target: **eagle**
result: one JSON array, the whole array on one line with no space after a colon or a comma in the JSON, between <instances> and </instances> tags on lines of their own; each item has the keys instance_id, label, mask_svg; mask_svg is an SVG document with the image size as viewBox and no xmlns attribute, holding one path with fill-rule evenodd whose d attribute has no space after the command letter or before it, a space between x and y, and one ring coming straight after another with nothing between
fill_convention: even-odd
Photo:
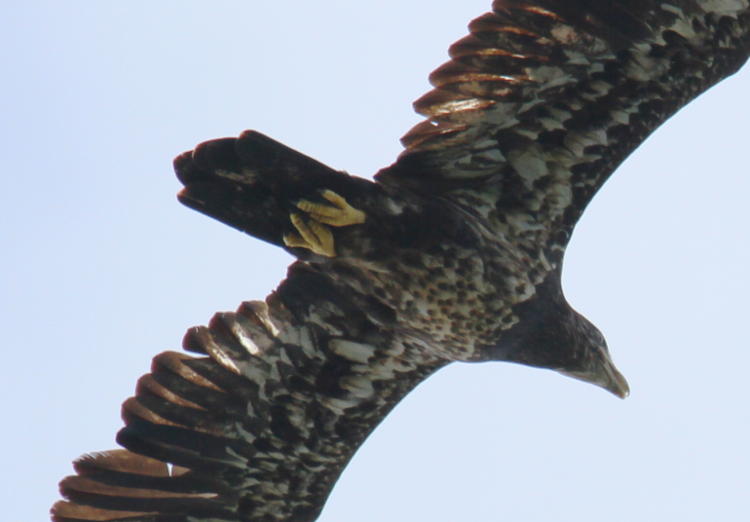
<instances>
[{"instance_id":1,"label":"eagle","mask_svg":"<svg viewBox=\"0 0 750 522\"><path fill-rule=\"evenodd\" d=\"M248 234L287 250L298 259L276 290L263 301L244 302L235 312L216 314L207 326L189 329L182 344L188 353L166 352L154 357L151 372L139 379L135 395L122 405L125 425L116 437L123 449L87 455L74 462L76 473L60 482L63 499L51 508L55 521L176 521L315 520L351 455L402 397L434 372L454 361L507 361L551 370L591 383L623 398L630 392L626 380L615 366L601 332L567 303L559 283L564 254L575 225L590 200L618 165L655 129L683 105L742 66L750 54L750 0L494 0L491 11L469 23L470 34L450 47L450 60L429 77L434 89L415 102L415 109L426 118L403 137L404 152L370 181L337 171L256 131L203 143L174 159L175 170L184 187L178 197L184 204Z\"/></svg>"}]
</instances>

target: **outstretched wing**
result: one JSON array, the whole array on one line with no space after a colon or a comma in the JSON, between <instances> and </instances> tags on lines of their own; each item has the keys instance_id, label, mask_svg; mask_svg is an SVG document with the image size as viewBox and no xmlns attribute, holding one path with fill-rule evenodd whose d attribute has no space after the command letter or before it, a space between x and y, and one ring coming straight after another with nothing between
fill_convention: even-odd
<instances>
[{"instance_id":1,"label":"outstretched wing","mask_svg":"<svg viewBox=\"0 0 750 522\"><path fill-rule=\"evenodd\" d=\"M642 0L494 0L493 10L470 23L470 34L450 47L451 60L433 72L429 80L436 88L415 103L415 109L428 118L402 138L406 149L395 164L379 173L378 181L448 198L483 216L494 230L533 248L546 245L546 249L533 255L560 258L574 226L592 196L626 156L675 111L716 82L737 70L745 61L750 51L750 3L746 0L719 0L707 2L692 0L650 1Z\"/></svg>"},{"instance_id":2,"label":"outstretched wing","mask_svg":"<svg viewBox=\"0 0 750 522\"><path fill-rule=\"evenodd\" d=\"M75 462L76 474L61 481L61 493L68 499L53 506L53 519L59 522L102 521L315 520L345 464L367 435L405 394L441 364L424 360L416 344L396 336L383 318L372 312L366 296L342 288L329 268L325 274L304 263L292 264L287 278L265 302L245 302L236 313L218 313L207 327L191 328L184 339L184 347L202 357L167 351L154 359L151 373L139 379L136 395L124 403L122 413L125 425L116 438L126 449L88 455Z\"/></svg>"}]
</instances>

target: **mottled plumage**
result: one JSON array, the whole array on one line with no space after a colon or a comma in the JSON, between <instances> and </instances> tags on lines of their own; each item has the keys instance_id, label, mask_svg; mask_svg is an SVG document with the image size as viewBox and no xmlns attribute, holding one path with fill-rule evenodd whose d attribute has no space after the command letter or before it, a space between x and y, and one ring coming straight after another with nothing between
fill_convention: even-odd
<instances>
[{"instance_id":1,"label":"mottled plumage","mask_svg":"<svg viewBox=\"0 0 750 522\"><path fill-rule=\"evenodd\" d=\"M750 54L750 0L607 0L495 0L493 10L470 23L471 34L450 47L451 60L430 76L435 89L414 104L427 119L404 136L405 152L371 182L334 170L254 131L204 143L174 160L183 203L251 235L284 248L299 258L282 284L263 302L246 302L234 313L217 313L208 326L189 329L183 347L199 356L170 352L160 354L123 407L124 426L116 440L127 449L85 456L75 463L76 474L61 481L63 500L52 508L57 521L118 520L169 521L314 520L336 480L358 446L406 393L437 369L452 361L501 360L548 368L601 386L622 397L628 386L611 361L604 339L596 328L567 304L560 288L561 263L574 226L592 196L622 160L659 124L705 89L737 70Z\"/></svg>"}]
</instances>

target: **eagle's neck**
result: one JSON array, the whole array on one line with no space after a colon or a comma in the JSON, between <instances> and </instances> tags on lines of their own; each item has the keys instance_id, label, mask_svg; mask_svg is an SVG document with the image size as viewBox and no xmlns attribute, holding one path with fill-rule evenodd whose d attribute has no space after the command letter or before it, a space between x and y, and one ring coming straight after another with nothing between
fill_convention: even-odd
<instances>
[{"instance_id":1,"label":"eagle's neck","mask_svg":"<svg viewBox=\"0 0 750 522\"><path fill-rule=\"evenodd\" d=\"M531 366L553 369L557 370L571 366L577 361L588 348L587 342L581 335L579 315L567 302L563 295L560 282L560 270L555 270L537 287L534 295L529 299L515 306L514 311L519 319L515 326L504 332L497 344L486 349L487 359L514 362Z\"/></svg>"}]
</instances>

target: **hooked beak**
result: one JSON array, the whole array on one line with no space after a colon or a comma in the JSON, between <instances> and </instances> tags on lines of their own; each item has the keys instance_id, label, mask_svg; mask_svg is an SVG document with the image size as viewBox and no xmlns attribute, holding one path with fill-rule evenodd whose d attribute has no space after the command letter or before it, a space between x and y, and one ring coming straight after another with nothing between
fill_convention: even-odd
<instances>
[{"instance_id":1,"label":"hooked beak","mask_svg":"<svg viewBox=\"0 0 750 522\"><path fill-rule=\"evenodd\" d=\"M605 372L606 374L605 381L599 385L612 393L622 399L624 399L629 395L630 389L626 379L625 378L610 361L608 366L605 367Z\"/></svg>"},{"instance_id":2,"label":"hooked beak","mask_svg":"<svg viewBox=\"0 0 750 522\"><path fill-rule=\"evenodd\" d=\"M629 386L625 378L617 369L607 353L602 353L600 358L598 358L591 368L586 371L575 371L557 370L562 374L599 386L612 393L622 399L626 398L630 392Z\"/></svg>"}]
</instances>

